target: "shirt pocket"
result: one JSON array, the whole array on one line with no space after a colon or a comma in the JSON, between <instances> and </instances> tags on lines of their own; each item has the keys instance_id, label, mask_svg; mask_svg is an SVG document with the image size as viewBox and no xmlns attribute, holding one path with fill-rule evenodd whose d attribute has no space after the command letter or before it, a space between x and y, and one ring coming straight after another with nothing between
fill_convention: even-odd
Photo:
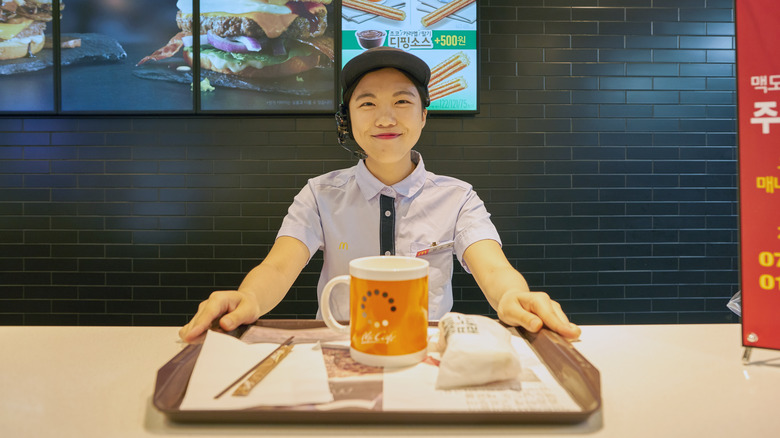
<instances>
[{"instance_id":1,"label":"shirt pocket","mask_svg":"<svg viewBox=\"0 0 780 438\"><path fill-rule=\"evenodd\" d=\"M433 307L437 307L442 302L443 294L450 289L448 286L451 281L453 266L453 247L436 250L417 257L428 261L430 266L429 271L429 302ZM411 255L414 256L420 251L431 249L431 243L427 242L411 242ZM432 308L428 311L434 313L436 309Z\"/></svg>"}]
</instances>

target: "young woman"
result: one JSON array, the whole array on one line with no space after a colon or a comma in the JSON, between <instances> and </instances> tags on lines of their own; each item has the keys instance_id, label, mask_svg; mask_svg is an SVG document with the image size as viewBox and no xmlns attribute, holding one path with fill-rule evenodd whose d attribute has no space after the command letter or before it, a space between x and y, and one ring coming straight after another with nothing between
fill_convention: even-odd
<instances>
[{"instance_id":1,"label":"young woman","mask_svg":"<svg viewBox=\"0 0 780 438\"><path fill-rule=\"evenodd\" d=\"M338 275L347 274L349 261L355 258L382 254L426 257L430 262L429 285L429 318L435 321L450 310L453 302L451 282L454 253L464 268L471 273L502 321L536 332L544 325L568 338L578 338L580 328L569 322L560 305L543 292L531 292L524 278L507 260L501 248L499 236L481 200L466 182L426 171L420 154L412 149L418 141L427 118L429 69L422 60L402 50L380 47L363 52L345 65L341 72L342 104L338 117L340 143L346 136L353 138L359 147L356 153L361 159L356 166L312 178L295 198L267 257L247 275L237 291L215 291L200 306L192 320L180 330L181 339L190 342L197 340L218 317L221 328L230 331L242 324L251 323L272 309L280 302L311 257L319 250L323 251L324 262L318 286L318 298L328 280ZM348 293L332 298L333 314L338 319L349 319Z\"/></svg>"}]
</instances>

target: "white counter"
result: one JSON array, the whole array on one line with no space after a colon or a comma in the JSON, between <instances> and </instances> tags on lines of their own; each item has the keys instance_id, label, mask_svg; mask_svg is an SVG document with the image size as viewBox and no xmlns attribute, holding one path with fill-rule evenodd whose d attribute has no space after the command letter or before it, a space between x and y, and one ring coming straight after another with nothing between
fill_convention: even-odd
<instances>
[{"instance_id":1,"label":"white counter","mask_svg":"<svg viewBox=\"0 0 780 438\"><path fill-rule=\"evenodd\" d=\"M584 326L581 340L574 345L601 373L602 409L585 423L567 426L524 425L516 426L382 426L182 425L168 422L151 404L156 372L184 346L177 341L177 327L0 327L0 437L140 437L181 436L218 437L228 436L367 437L456 437L465 436L498 437L521 436L558 437L577 435L626 438L659 437L735 437L758 438L780 436L780 351L754 350L750 365L742 365L740 325L707 325Z\"/></svg>"}]
</instances>

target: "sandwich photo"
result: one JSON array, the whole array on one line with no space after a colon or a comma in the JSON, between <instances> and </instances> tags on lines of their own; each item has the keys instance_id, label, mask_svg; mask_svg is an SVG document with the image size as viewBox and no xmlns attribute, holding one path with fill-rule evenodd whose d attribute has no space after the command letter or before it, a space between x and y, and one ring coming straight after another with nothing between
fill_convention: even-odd
<instances>
[{"instance_id":1,"label":"sandwich photo","mask_svg":"<svg viewBox=\"0 0 780 438\"><path fill-rule=\"evenodd\" d=\"M46 23L52 21L52 0L0 0L0 60L8 60L28 57L32 57L43 49L45 42L44 32L46 28ZM60 2L62 9L64 3Z\"/></svg>"},{"instance_id":2,"label":"sandwich photo","mask_svg":"<svg viewBox=\"0 0 780 438\"><path fill-rule=\"evenodd\" d=\"M53 0L0 0L0 74L4 82L0 86L9 89L26 86L20 82L12 83L8 76L29 73L50 68L54 65L54 37L47 29L47 24L53 20ZM79 25L79 13L87 3L82 0L68 0L69 6L66 13L71 17L62 18L66 2L59 0L60 15L59 52L59 62L61 66L92 63L115 62L123 59L127 56L122 46L114 39L98 33L65 33L63 25L73 27Z\"/></svg>"},{"instance_id":3,"label":"sandwich photo","mask_svg":"<svg viewBox=\"0 0 780 438\"><path fill-rule=\"evenodd\" d=\"M253 79L270 79L297 75L320 66L330 66L334 58L333 30L328 28L328 6L332 0L201 0L200 5L200 29L199 36L201 68L223 74ZM137 65L141 65L151 60L159 61L171 57L182 50L185 61L191 66L193 62L193 19L192 2L179 0L177 6L176 24L180 30L166 45L140 61Z\"/></svg>"}]
</instances>

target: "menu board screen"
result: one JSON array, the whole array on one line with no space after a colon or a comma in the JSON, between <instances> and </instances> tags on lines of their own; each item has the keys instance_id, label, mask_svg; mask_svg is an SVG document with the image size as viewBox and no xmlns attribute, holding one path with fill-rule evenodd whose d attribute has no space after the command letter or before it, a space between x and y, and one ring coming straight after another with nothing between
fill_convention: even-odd
<instances>
[{"instance_id":1,"label":"menu board screen","mask_svg":"<svg viewBox=\"0 0 780 438\"><path fill-rule=\"evenodd\" d=\"M6 0L0 0L0 113L11 112L51 112L55 111L52 39L51 34L52 30L53 10L51 0L22 2Z\"/></svg>"},{"instance_id":2,"label":"menu board screen","mask_svg":"<svg viewBox=\"0 0 780 438\"><path fill-rule=\"evenodd\" d=\"M147 55L156 49L178 31L176 21L176 7L173 1L145 0L66 0L60 21L61 59L61 110L65 112L193 112L193 96L190 88L191 76L186 77L186 72L177 71L178 63L162 62L158 64L136 65Z\"/></svg>"},{"instance_id":3,"label":"menu board screen","mask_svg":"<svg viewBox=\"0 0 780 438\"><path fill-rule=\"evenodd\" d=\"M334 6L331 0L286 1L282 0L201 0L199 4L201 32L199 49L201 72L200 110L212 111L256 110L278 112L335 112L336 69L334 64L335 38ZM179 1L182 21L191 22L192 8L187 8ZM193 49L184 47L184 58L192 58Z\"/></svg>"},{"instance_id":4,"label":"menu board screen","mask_svg":"<svg viewBox=\"0 0 780 438\"><path fill-rule=\"evenodd\" d=\"M432 111L451 112L478 112L478 10L476 0L342 0L342 66L364 50L379 46L387 46L406 50L426 61L431 69L431 81L429 85L431 104L428 109Z\"/></svg>"}]
</instances>

